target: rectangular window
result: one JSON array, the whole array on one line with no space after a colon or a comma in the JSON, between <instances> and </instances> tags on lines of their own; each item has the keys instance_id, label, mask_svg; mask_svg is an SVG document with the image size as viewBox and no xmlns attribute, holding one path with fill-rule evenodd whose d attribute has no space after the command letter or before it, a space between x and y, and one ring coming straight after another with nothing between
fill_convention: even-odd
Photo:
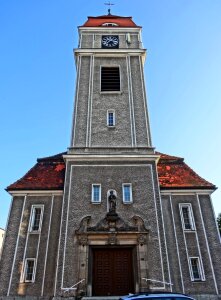
<instances>
[{"instance_id":1,"label":"rectangular window","mask_svg":"<svg viewBox=\"0 0 221 300\"><path fill-rule=\"evenodd\" d=\"M32 206L30 222L29 226L29 230L30 232L34 232L38 233L42 230L41 229L43 214L43 210L44 206L42 205L34 205Z\"/></svg>"},{"instance_id":2,"label":"rectangular window","mask_svg":"<svg viewBox=\"0 0 221 300\"><path fill-rule=\"evenodd\" d=\"M115 112L112 110L108 110L107 113L107 126L111 127L115 126Z\"/></svg>"},{"instance_id":3,"label":"rectangular window","mask_svg":"<svg viewBox=\"0 0 221 300\"><path fill-rule=\"evenodd\" d=\"M34 282L35 278L35 259L31 259L27 258L25 262L24 275L24 281L27 282Z\"/></svg>"},{"instance_id":4,"label":"rectangular window","mask_svg":"<svg viewBox=\"0 0 221 300\"><path fill-rule=\"evenodd\" d=\"M184 230L195 230L195 228L193 216L191 204L181 204L180 207L180 211L181 215L182 225Z\"/></svg>"},{"instance_id":5,"label":"rectangular window","mask_svg":"<svg viewBox=\"0 0 221 300\"><path fill-rule=\"evenodd\" d=\"M189 258L190 262L190 267L191 279L192 281L196 281L205 280L202 270L202 265L201 267L200 261L198 257L191 257Z\"/></svg>"},{"instance_id":6,"label":"rectangular window","mask_svg":"<svg viewBox=\"0 0 221 300\"><path fill-rule=\"evenodd\" d=\"M119 67L101 67L101 92L118 91L120 91L120 71Z\"/></svg>"},{"instance_id":7,"label":"rectangular window","mask_svg":"<svg viewBox=\"0 0 221 300\"><path fill-rule=\"evenodd\" d=\"M92 202L95 203L100 203L101 201L101 185L99 184L93 184L92 187Z\"/></svg>"},{"instance_id":8,"label":"rectangular window","mask_svg":"<svg viewBox=\"0 0 221 300\"><path fill-rule=\"evenodd\" d=\"M132 185L130 184L123 184L123 202L126 203L131 203L132 201Z\"/></svg>"}]
</instances>

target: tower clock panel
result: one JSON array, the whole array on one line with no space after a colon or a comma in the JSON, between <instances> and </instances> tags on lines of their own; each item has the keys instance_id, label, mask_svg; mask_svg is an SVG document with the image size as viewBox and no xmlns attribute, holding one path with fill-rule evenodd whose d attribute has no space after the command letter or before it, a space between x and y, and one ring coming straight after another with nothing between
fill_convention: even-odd
<instances>
[{"instance_id":1,"label":"tower clock panel","mask_svg":"<svg viewBox=\"0 0 221 300\"><path fill-rule=\"evenodd\" d=\"M103 37L102 35L101 43L101 47L107 49L111 49L115 48L113 49L119 48L119 36L115 35L104 35Z\"/></svg>"}]
</instances>

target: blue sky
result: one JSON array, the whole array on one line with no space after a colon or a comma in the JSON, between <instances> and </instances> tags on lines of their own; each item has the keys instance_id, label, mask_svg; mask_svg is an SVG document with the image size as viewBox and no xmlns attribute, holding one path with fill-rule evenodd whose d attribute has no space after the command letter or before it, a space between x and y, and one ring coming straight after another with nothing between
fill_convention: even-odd
<instances>
[{"instance_id":1,"label":"blue sky","mask_svg":"<svg viewBox=\"0 0 221 300\"><path fill-rule=\"evenodd\" d=\"M106 14L105 0L37 0L0 0L0 90L1 116L0 120L1 136L0 227L5 227L11 197L4 191L5 187L25 174L35 163L37 158L52 155L66 150L70 142L71 124L74 94L75 69L73 55L73 48L77 47L77 26L82 25L89 15L94 16ZM143 27L143 43L148 52L145 70L153 143L158 151L173 155L184 157L187 164L203 177L221 188L221 171L219 158L221 145L220 133L221 103L221 0L116 0L111 13L124 16L133 16L134 21ZM212 196L216 213L221 212L221 193L218 189Z\"/></svg>"}]
</instances>

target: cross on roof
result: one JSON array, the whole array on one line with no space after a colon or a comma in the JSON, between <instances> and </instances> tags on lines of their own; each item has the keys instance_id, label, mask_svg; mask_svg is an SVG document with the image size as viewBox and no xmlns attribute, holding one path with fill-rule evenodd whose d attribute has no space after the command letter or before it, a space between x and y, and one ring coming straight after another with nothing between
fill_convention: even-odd
<instances>
[{"instance_id":1,"label":"cross on roof","mask_svg":"<svg viewBox=\"0 0 221 300\"><path fill-rule=\"evenodd\" d=\"M114 4L109 1L108 3L104 3L104 4L109 6L108 12L109 16L111 13L111 9L110 9L112 5L116 5Z\"/></svg>"}]
</instances>

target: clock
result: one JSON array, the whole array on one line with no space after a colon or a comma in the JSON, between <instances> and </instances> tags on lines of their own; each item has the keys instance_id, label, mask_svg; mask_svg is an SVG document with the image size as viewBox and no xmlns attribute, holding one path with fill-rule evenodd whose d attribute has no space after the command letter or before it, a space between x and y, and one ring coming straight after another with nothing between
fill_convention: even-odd
<instances>
[{"instance_id":1,"label":"clock","mask_svg":"<svg viewBox=\"0 0 221 300\"><path fill-rule=\"evenodd\" d=\"M101 45L102 43L102 48L119 48L119 37L117 36L102 36Z\"/></svg>"}]
</instances>

